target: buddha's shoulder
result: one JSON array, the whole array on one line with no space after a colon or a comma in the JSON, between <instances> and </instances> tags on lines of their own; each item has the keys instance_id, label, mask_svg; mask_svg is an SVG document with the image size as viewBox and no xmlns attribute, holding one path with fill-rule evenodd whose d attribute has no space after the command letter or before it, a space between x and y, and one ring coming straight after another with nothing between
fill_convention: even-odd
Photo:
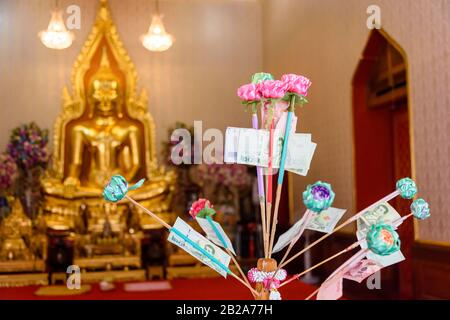
<instances>
[{"instance_id":1,"label":"buddha's shoulder","mask_svg":"<svg viewBox=\"0 0 450 320\"><path fill-rule=\"evenodd\" d=\"M139 126L132 122L124 119L121 119L116 123L115 128L116 128L124 130L131 132L139 131Z\"/></svg>"},{"instance_id":2,"label":"buddha's shoulder","mask_svg":"<svg viewBox=\"0 0 450 320\"><path fill-rule=\"evenodd\" d=\"M94 122L90 120L84 120L78 122L71 127L71 131L78 132L84 132L91 129L95 126Z\"/></svg>"}]
</instances>

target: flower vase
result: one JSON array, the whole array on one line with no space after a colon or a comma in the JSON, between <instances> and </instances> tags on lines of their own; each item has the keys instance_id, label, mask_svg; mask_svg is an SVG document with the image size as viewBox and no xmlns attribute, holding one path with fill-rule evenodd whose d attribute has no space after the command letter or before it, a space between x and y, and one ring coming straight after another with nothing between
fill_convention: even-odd
<instances>
[{"instance_id":1,"label":"flower vase","mask_svg":"<svg viewBox=\"0 0 450 320\"><path fill-rule=\"evenodd\" d=\"M277 269L277 261L273 259L269 258L260 258L257 262L257 268L259 271L266 272L275 272ZM265 287L263 282L257 282L255 288L258 293L257 297L254 299L259 300L269 300L270 292L271 291L266 288Z\"/></svg>"},{"instance_id":2,"label":"flower vase","mask_svg":"<svg viewBox=\"0 0 450 320\"><path fill-rule=\"evenodd\" d=\"M42 199L41 184L40 179L42 174L42 170L40 168L36 168L31 170L21 170L20 174L18 178L17 190L17 194L21 202L25 212L30 219L34 221L35 217L37 217Z\"/></svg>"}]
</instances>

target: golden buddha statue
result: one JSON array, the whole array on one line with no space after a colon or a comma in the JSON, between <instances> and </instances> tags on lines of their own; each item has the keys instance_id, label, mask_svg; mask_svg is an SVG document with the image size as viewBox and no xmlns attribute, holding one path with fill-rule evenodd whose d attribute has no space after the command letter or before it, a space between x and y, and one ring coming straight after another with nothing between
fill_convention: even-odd
<instances>
[{"instance_id":1,"label":"golden buddha statue","mask_svg":"<svg viewBox=\"0 0 450 320\"><path fill-rule=\"evenodd\" d=\"M56 121L54 128L52 165L42 182L45 194L45 203L44 207L47 224L50 229L72 231L79 235L78 240L85 246L76 252L85 252L98 242L118 245L122 242L115 239L104 240L101 236L107 226L112 230L112 235L121 239L129 239L130 235L123 218L128 209L126 201L120 202L112 209L105 205L102 195L103 187L115 173L125 177L130 184L142 178L146 178L146 182L142 188L129 192L132 197L170 223L174 220L174 214L170 211L171 197L175 180L174 172L165 172L164 168L158 167L156 158L154 121L148 110L148 100L144 89L138 97L135 92L137 79L135 68L121 42L111 16L106 0L100 0L100 7L92 30L74 65L72 76L72 96L67 88L63 88L63 109ZM138 213L140 228L144 230L161 227L154 219L136 209ZM89 212L87 226L80 222L80 207ZM133 230L133 243L139 235L138 230ZM130 249L110 250L104 252L119 251L135 252Z\"/></svg>"},{"instance_id":2,"label":"golden buddha statue","mask_svg":"<svg viewBox=\"0 0 450 320\"><path fill-rule=\"evenodd\" d=\"M103 188L113 174L122 174L129 181L134 181L141 165L143 152L140 139L144 134L136 121L127 120L118 114L118 109L121 99L118 77L111 70L105 49L103 50L100 68L93 76L89 85L90 92L89 96L90 102L93 106L93 111L89 118L78 122L70 128L68 137L70 142L69 167L63 184L68 187L78 187L86 190ZM82 172L84 159L87 159L86 171Z\"/></svg>"}]
</instances>

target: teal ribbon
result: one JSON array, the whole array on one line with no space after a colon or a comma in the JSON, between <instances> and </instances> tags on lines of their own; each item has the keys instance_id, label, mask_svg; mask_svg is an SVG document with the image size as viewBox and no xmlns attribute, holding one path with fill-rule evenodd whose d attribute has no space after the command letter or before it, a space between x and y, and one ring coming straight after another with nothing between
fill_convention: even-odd
<instances>
[{"instance_id":1,"label":"teal ribbon","mask_svg":"<svg viewBox=\"0 0 450 320\"><path fill-rule=\"evenodd\" d=\"M222 235L217 228L213 222L211 216L207 215L206 218L209 223L213 229L219 239L219 240L222 244L224 248L228 249L228 247L225 241L225 240Z\"/></svg>"},{"instance_id":2,"label":"teal ribbon","mask_svg":"<svg viewBox=\"0 0 450 320\"><path fill-rule=\"evenodd\" d=\"M329 183L318 181L316 183L307 186L306 190L302 194L303 198L303 202L308 209L318 213L329 208L332 204L335 198L335 194L331 187Z\"/></svg>"},{"instance_id":3,"label":"teal ribbon","mask_svg":"<svg viewBox=\"0 0 450 320\"><path fill-rule=\"evenodd\" d=\"M124 198L128 191L137 189L141 187L146 179L140 179L137 183L130 187L129 188L128 183L124 177L120 175L114 175L109 182L105 187L103 191L103 196L105 200L112 202L117 202Z\"/></svg>"},{"instance_id":4,"label":"teal ribbon","mask_svg":"<svg viewBox=\"0 0 450 320\"><path fill-rule=\"evenodd\" d=\"M410 207L414 217L420 220L424 220L430 217L430 211L428 203L424 200L424 199L420 198L413 201Z\"/></svg>"},{"instance_id":5,"label":"teal ribbon","mask_svg":"<svg viewBox=\"0 0 450 320\"><path fill-rule=\"evenodd\" d=\"M287 121L285 131L281 157L280 162L279 172L278 179L278 185L283 185L285 167L288 145L288 141L292 125L292 120L293 112L289 110L287 117Z\"/></svg>"},{"instance_id":6,"label":"teal ribbon","mask_svg":"<svg viewBox=\"0 0 450 320\"><path fill-rule=\"evenodd\" d=\"M415 183L412 179L408 178L404 178L397 181L396 186L397 190L401 191L400 192L401 197L405 199L411 199L416 195L417 191L417 187Z\"/></svg>"},{"instance_id":7,"label":"teal ribbon","mask_svg":"<svg viewBox=\"0 0 450 320\"><path fill-rule=\"evenodd\" d=\"M201 252L203 254L209 259L217 265L223 270L229 274L231 274L231 270L222 263L208 252L182 233L177 229L172 227L169 231L173 232L184 240L197 250Z\"/></svg>"},{"instance_id":8,"label":"teal ribbon","mask_svg":"<svg viewBox=\"0 0 450 320\"><path fill-rule=\"evenodd\" d=\"M256 83L268 80L274 80L274 77L269 73L259 72L261 73L256 73L252 75L251 82L252 84L256 84Z\"/></svg>"},{"instance_id":9,"label":"teal ribbon","mask_svg":"<svg viewBox=\"0 0 450 320\"><path fill-rule=\"evenodd\" d=\"M367 234L366 238L369 249L376 254L380 255L385 256L392 254L400 249L401 242L398 234L391 225L380 223L371 225L370 229ZM387 234L392 238L392 243L387 242L385 238Z\"/></svg>"}]
</instances>

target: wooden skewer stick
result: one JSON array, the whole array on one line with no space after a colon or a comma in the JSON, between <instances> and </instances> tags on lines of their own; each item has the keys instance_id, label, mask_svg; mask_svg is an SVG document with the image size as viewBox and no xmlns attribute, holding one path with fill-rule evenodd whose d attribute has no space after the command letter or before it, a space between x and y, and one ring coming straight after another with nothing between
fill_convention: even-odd
<instances>
[{"instance_id":1,"label":"wooden skewer stick","mask_svg":"<svg viewBox=\"0 0 450 320\"><path fill-rule=\"evenodd\" d=\"M314 246L322 241L327 238L334 233L339 230L358 219L361 216L368 210L374 207L383 202L389 201L390 200L394 198L401 193L397 190L362 210L353 216L351 217L339 226L334 229L332 233L326 234L303 249L299 252L283 263L280 267L281 268L289 263Z\"/></svg>"},{"instance_id":2,"label":"wooden skewer stick","mask_svg":"<svg viewBox=\"0 0 450 320\"><path fill-rule=\"evenodd\" d=\"M125 195L125 199L126 198L135 205L154 218L161 224L165 227L170 230L173 227L166 222L148 209L143 206L143 205L136 201L134 199L127 195Z\"/></svg>"},{"instance_id":3,"label":"wooden skewer stick","mask_svg":"<svg viewBox=\"0 0 450 320\"><path fill-rule=\"evenodd\" d=\"M313 270L331 260L355 248L359 245L361 241L357 241L351 245L341 251L330 257L307 269L298 274L295 275L288 280L282 283L280 286L281 287L297 279L303 275Z\"/></svg>"},{"instance_id":4,"label":"wooden skewer stick","mask_svg":"<svg viewBox=\"0 0 450 320\"><path fill-rule=\"evenodd\" d=\"M289 254L296 242L299 240L310 221L314 218L315 214L316 213L310 210L308 208L305 213L304 221L302 225L298 235L290 242L289 246L280 262L278 267L274 275L274 278L279 270L280 270L281 266Z\"/></svg>"},{"instance_id":5,"label":"wooden skewer stick","mask_svg":"<svg viewBox=\"0 0 450 320\"><path fill-rule=\"evenodd\" d=\"M264 255L266 256L268 251L268 240L266 240L266 222L265 215L266 217L265 202L264 176L263 167L258 167L257 165L256 170L257 174L258 192L259 199L260 203L262 232L263 238ZM252 103L252 129L258 129L259 125L257 111L257 107L256 103Z\"/></svg>"},{"instance_id":6,"label":"wooden skewer stick","mask_svg":"<svg viewBox=\"0 0 450 320\"><path fill-rule=\"evenodd\" d=\"M230 250L230 249L227 248L225 249L228 254L231 258L233 262L237 268L239 272L242 277L242 279L246 282L247 286L247 287L251 287L251 286L248 279L242 269L236 258L235 258L233 254ZM256 297L256 295L252 290L252 294Z\"/></svg>"},{"instance_id":7,"label":"wooden skewer stick","mask_svg":"<svg viewBox=\"0 0 450 320\"><path fill-rule=\"evenodd\" d=\"M270 234L269 239L270 239L269 250L269 257L271 257L274 243L274 239L275 235L278 216L279 205L281 197L282 188L282 184L278 184L277 186L275 203L273 220ZM280 171L279 174L281 174Z\"/></svg>"},{"instance_id":8,"label":"wooden skewer stick","mask_svg":"<svg viewBox=\"0 0 450 320\"><path fill-rule=\"evenodd\" d=\"M278 220L279 205L281 197L282 188L284 177L286 159L287 155L288 143L292 125L292 118L294 113L295 107L295 95L291 95L287 117L283 142L279 167L277 187L276 194L274 216L272 224L272 228L270 237L269 256L271 258L274 241L276 231L276 227Z\"/></svg>"},{"instance_id":9,"label":"wooden skewer stick","mask_svg":"<svg viewBox=\"0 0 450 320\"><path fill-rule=\"evenodd\" d=\"M352 258L354 259L350 259L333 272L333 274L328 277L330 278L343 269L348 265L352 263L354 263L352 262L360 257L359 255L354 257ZM410 217L413 216L413 213L409 213L409 214L399 218L392 223L395 227L397 227L404 221ZM320 289L320 285L313 293L308 296L305 300L309 300L310 299L316 294L317 294Z\"/></svg>"},{"instance_id":10,"label":"wooden skewer stick","mask_svg":"<svg viewBox=\"0 0 450 320\"><path fill-rule=\"evenodd\" d=\"M305 300L309 300L312 297L319 291L321 286L330 279L340 272L341 272L349 266L352 265L358 261L362 259L368 250L369 249L361 249L361 250L345 262L334 271L322 284L322 285L317 288L313 293L308 296Z\"/></svg>"},{"instance_id":11,"label":"wooden skewer stick","mask_svg":"<svg viewBox=\"0 0 450 320\"><path fill-rule=\"evenodd\" d=\"M265 201L264 199L260 199L260 205L261 217L261 221L263 237L263 243L264 255L266 258L268 252L266 236L266 216Z\"/></svg>"},{"instance_id":12,"label":"wooden skewer stick","mask_svg":"<svg viewBox=\"0 0 450 320\"><path fill-rule=\"evenodd\" d=\"M238 276L232 272L230 271L227 273L229 274L237 280L242 284L248 288L254 296L258 296L258 292L243 280Z\"/></svg>"},{"instance_id":13,"label":"wooden skewer stick","mask_svg":"<svg viewBox=\"0 0 450 320\"><path fill-rule=\"evenodd\" d=\"M320 287L316 289L313 293L308 296L305 300L309 300L316 294L317 294L320 289Z\"/></svg>"},{"instance_id":14,"label":"wooden skewer stick","mask_svg":"<svg viewBox=\"0 0 450 320\"><path fill-rule=\"evenodd\" d=\"M270 233L272 205L272 195L273 173L273 145L274 129L275 123L273 117L270 124L269 135L269 155L267 175L267 184L266 191L267 189L266 202L266 212L267 228L266 230L267 244L269 247L270 241ZM267 259L270 255L270 246L266 257Z\"/></svg>"},{"instance_id":15,"label":"wooden skewer stick","mask_svg":"<svg viewBox=\"0 0 450 320\"><path fill-rule=\"evenodd\" d=\"M125 195L125 199L126 198L135 205L142 209L145 212L154 218L165 227L170 230L173 228L167 223L155 214L135 200L127 195ZM229 274L244 285L245 286L251 291L253 295L257 295L259 293L255 290L248 284L238 276L228 269L227 272Z\"/></svg>"}]
</instances>

